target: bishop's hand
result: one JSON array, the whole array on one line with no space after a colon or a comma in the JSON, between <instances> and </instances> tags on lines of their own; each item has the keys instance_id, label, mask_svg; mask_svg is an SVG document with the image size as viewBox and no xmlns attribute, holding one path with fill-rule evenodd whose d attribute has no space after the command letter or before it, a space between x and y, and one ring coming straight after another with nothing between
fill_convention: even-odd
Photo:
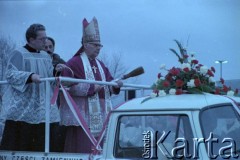
<instances>
[{"instance_id":1,"label":"bishop's hand","mask_svg":"<svg viewBox=\"0 0 240 160\"><path fill-rule=\"evenodd\" d=\"M100 91L103 86L101 85L95 84L94 87L94 92L96 93Z\"/></svg>"},{"instance_id":2,"label":"bishop's hand","mask_svg":"<svg viewBox=\"0 0 240 160\"><path fill-rule=\"evenodd\" d=\"M117 81L113 81L115 82L119 85L118 86L114 86L114 88L120 88L124 85L123 84L122 80L115 80Z\"/></svg>"}]
</instances>

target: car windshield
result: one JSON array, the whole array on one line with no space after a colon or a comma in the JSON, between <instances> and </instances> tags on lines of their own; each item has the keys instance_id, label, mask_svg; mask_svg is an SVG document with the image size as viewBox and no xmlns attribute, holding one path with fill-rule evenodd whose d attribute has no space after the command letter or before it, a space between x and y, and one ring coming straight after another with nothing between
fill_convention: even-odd
<instances>
[{"instance_id":1,"label":"car windshield","mask_svg":"<svg viewBox=\"0 0 240 160\"><path fill-rule=\"evenodd\" d=\"M211 157L209 158L218 158L220 159L226 156L228 157L232 153L231 157L232 157L238 153L239 155L240 139L240 117L237 111L230 105L222 105L224 106L211 107L202 111L200 115L200 121L203 132L204 139L210 143L205 143L207 150L207 151Z\"/></svg>"},{"instance_id":2,"label":"car windshield","mask_svg":"<svg viewBox=\"0 0 240 160\"><path fill-rule=\"evenodd\" d=\"M171 157L174 147L181 145L185 142L182 141L176 142L176 139L179 138L185 139L191 143L193 136L188 116L184 115L126 115L119 118L118 124L118 128L116 136L115 145L115 158L149 158L164 159L168 159L166 156ZM174 155L183 155L183 150L179 149ZM192 153L192 147L189 147L188 153ZM167 154L164 155L162 151L163 151ZM160 144L160 138L162 141ZM165 134L162 133L165 132Z\"/></svg>"}]
</instances>

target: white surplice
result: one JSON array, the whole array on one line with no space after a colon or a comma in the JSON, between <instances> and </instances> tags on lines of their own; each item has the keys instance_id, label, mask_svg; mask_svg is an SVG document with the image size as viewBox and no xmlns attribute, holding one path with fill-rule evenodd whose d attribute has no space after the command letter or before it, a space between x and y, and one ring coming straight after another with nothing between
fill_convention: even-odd
<instances>
[{"instance_id":1,"label":"white surplice","mask_svg":"<svg viewBox=\"0 0 240 160\"><path fill-rule=\"evenodd\" d=\"M6 79L10 85L6 91L3 98L3 110L2 115L3 113L7 120L22 121L29 123L34 124L45 122L45 107L46 99L45 94L46 86L44 82L38 84L34 83L26 83L29 77L33 72L39 75L43 78L49 77L53 77L53 70L52 61L50 57L47 53L42 51L39 53L33 53L29 51L23 47L21 47L13 52L12 56L10 58L7 66L6 75ZM60 118L58 109L56 105L50 107L50 122L59 122ZM52 88L49 90L51 91L50 95L52 95Z\"/></svg>"}]
</instances>

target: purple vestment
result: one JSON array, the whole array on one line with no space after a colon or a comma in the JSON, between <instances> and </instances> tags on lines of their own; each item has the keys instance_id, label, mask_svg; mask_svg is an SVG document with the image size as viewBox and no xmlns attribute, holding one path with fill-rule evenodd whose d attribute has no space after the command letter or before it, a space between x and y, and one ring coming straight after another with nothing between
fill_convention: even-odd
<instances>
[{"instance_id":1,"label":"purple vestment","mask_svg":"<svg viewBox=\"0 0 240 160\"><path fill-rule=\"evenodd\" d=\"M67 130L66 136L65 147L65 152L90 153L91 151L91 143L81 127L79 125L76 119L73 115L66 102L62 94L61 97L61 104L60 108L61 122L62 125L69 126ZM94 84L82 83L77 84L70 87L69 92L81 111L81 113L88 125L89 125L89 112L88 97L94 96ZM69 60L66 65L71 68L74 73L74 78L82 79L86 79L83 62L80 56L75 56ZM106 119L105 102L105 93L103 87L98 93L99 97L101 112L104 121ZM99 61L105 75L106 81L112 81L113 79L107 67L100 61ZM100 81L102 80L102 78L98 68L93 70L95 80ZM62 73L62 76L68 77L72 77L72 74L69 69L65 69ZM91 60L89 59L90 64L92 68L97 67L96 59ZM109 87L110 91L115 94L118 94L120 90L113 87ZM96 137L100 135L94 135Z\"/></svg>"}]
</instances>

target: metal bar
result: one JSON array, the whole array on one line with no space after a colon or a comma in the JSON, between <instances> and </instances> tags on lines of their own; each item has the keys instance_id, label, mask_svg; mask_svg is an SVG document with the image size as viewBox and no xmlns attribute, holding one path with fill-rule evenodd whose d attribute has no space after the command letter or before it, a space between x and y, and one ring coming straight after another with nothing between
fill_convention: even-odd
<instances>
[{"instance_id":1,"label":"metal bar","mask_svg":"<svg viewBox=\"0 0 240 160\"><path fill-rule=\"evenodd\" d=\"M68 82L81 83L79 82L83 83L96 84L104 85L117 86L117 83L115 82L110 82L98 81L90 80L80 79L70 78L64 77L60 77L60 80L64 82ZM131 84L123 83L123 87L129 87L138 88L147 89L151 89L151 86L149 85L141 85ZM55 81L55 77L50 77L52 78L41 78L41 80L42 82L47 81ZM0 84L8 84L8 82L6 81L0 81Z\"/></svg>"},{"instance_id":2,"label":"metal bar","mask_svg":"<svg viewBox=\"0 0 240 160\"><path fill-rule=\"evenodd\" d=\"M222 80L222 61L220 64L220 77Z\"/></svg>"},{"instance_id":3,"label":"metal bar","mask_svg":"<svg viewBox=\"0 0 240 160\"><path fill-rule=\"evenodd\" d=\"M66 82L81 83L79 82L83 83L96 84L104 85L117 86L117 83L116 82L112 82L98 81L91 80L79 79L64 77L59 77L60 81ZM129 84L125 83L124 82L123 87L129 87L140 88L149 89L152 87L149 85L141 85ZM55 81L55 78L53 77L51 78L41 78L41 81Z\"/></svg>"},{"instance_id":4,"label":"metal bar","mask_svg":"<svg viewBox=\"0 0 240 160\"><path fill-rule=\"evenodd\" d=\"M128 101L128 91L125 91L125 101Z\"/></svg>"},{"instance_id":5,"label":"metal bar","mask_svg":"<svg viewBox=\"0 0 240 160\"><path fill-rule=\"evenodd\" d=\"M141 89L141 95L143 98L144 94L144 89Z\"/></svg>"},{"instance_id":6,"label":"metal bar","mask_svg":"<svg viewBox=\"0 0 240 160\"><path fill-rule=\"evenodd\" d=\"M125 87L121 87L121 91L135 90L138 91L142 90L142 88L134 88L128 87L130 88ZM147 88L146 90L148 90Z\"/></svg>"},{"instance_id":7,"label":"metal bar","mask_svg":"<svg viewBox=\"0 0 240 160\"><path fill-rule=\"evenodd\" d=\"M46 117L45 122L45 153L49 153L49 139L50 139L49 137L50 133L49 135L50 131L50 85L49 81L47 81L45 82L46 86L46 94L45 109L46 109L45 114L45 119Z\"/></svg>"},{"instance_id":8,"label":"metal bar","mask_svg":"<svg viewBox=\"0 0 240 160\"><path fill-rule=\"evenodd\" d=\"M3 84L8 84L8 82L6 81L0 81L0 85Z\"/></svg>"}]
</instances>

